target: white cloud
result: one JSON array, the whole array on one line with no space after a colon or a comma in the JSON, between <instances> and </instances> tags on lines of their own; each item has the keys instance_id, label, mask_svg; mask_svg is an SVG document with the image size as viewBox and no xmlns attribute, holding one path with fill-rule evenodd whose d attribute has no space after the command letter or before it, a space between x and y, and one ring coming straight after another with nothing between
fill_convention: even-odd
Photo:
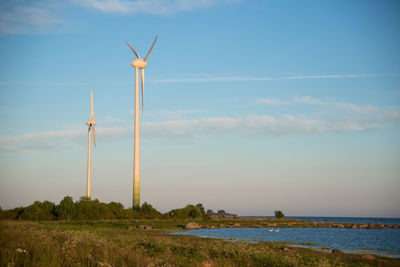
<instances>
[{"instance_id":1,"label":"white cloud","mask_svg":"<svg viewBox=\"0 0 400 267\"><path fill-rule=\"evenodd\" d=\"M314 115L303 116L299 115L285 114L278 116L271 116L263 114L252 115L245 117L208 117L197 119L180 119L149 122L141 122L141 129L142 138L148 139L165 139L200 138L222 134L263 137L268 136L305 135L328 133L353 132L377 129L400 123L400 107L385 107L381 108L369 105L364 106L324 100L308 97L297 97L292 100L292 104L297 102L315 105L323 109L327 108L334 117L325 115L321 118ZM18 136L0 136L0 152L19 152L28 153L51 149L80 148L85 148L87 129L81 128L77 130L66 130L31 133ZM132 134L132 124L125 124L126 121L108 116L108 124L128 125L120 127L96 127L96 139L105 143L126 138ZM192 111L176 111L178 118L181 113Z\"/></svg>"},{"instance_id":2,"label":"white cloud","mask_svg":"<svg viewBox=\"0 0 400 267\"><path fill-rule=\"evenodd\" d=\"M219 134L235 134L243 136L272 136L295 135L305 135L321 133L328 133L349 132L370 130L380 128L391 124L400 122L400 112L394 113L386 113L373 117L367 118L363 120L354 120L350 119L342 120L326 120L307 118L303 118L290 115L285 115L276 117L265 115L255 115L244 118L220 117L216 117L193 120L184 120L160 122L148 123L143 123L143 134L149 137L167 138L198 137L196 138Z\"/></svg>"},{"instance_id":3,"label":"white cloud","mask_svg":"<svg viewBox=\"0 0 400 267\"><path fill-rule=\"evenodd\" d=\"M0 1L0 33L7 34L33 34L49 31L53 25L65 24L64 20L60 17L61 11L67 7L68 9L71 4L76 7L85 7L91 9L97 10L104 13L128 15L131 14L142 14L165 15L181 12L185 12L201 8L205 8L219 4L240 2L240 0L78 0L62 1L40 0L31 1L27 0L21 0L17 1Z\"/></svg>"},{"instance_id":4,"label":"white cloud","mask_svg":"<svg viewBox=\"0 0 400 267\"><path fill-rule=\"evenodd\" d=\"M279 76L281 77L267 76L256 77L248 76L217 76L192 78L188 78L166 79L152 81L155 83L188 83L211 82L230 82L253 81L268 81L291 80L316 79L346 79L369 78L386 77L391 76L395 76L388 74L345 74L341 75L312 75L290 76Z\"/></svg>"},{"instance_id":5,"label":"white cloud","mask_svg":"<svg viewBox=\"0 0 400 267\"><path fill-rule=\"evenodd\" d=\"M77 4L106 13L123 14L134 14L141 13L145 14L164 15L194 10L195 9L204 8L218 4L225 3L236 3L241 1L239 0L135 0L137 1L129 0L71 0Z\"/></svg>"},{"instance_id":6,"label":"white cloud","mask_svg":"<svg viewBox=\"0 0 400 267\"><path fill-rule=\"evenodd\" d=\"M22 1L17 3L16 1L6 1L0 5L0 32L8 34L17 34L39 32L55 24L62 24L64 20L62 20L54 14L58 6L46 1Z\"/></svg>"},{"instance_id":7,"label":"white cloud","mask_svg":"<svg viewBox=\"0 0 400 267\"><path fill-rule=\"evenodd\" d=\"M82 148L85 141L87 141L87 129L82 128L78 130L69 130L49 131L34 133L28 133L23 135L6 137L7 136L0 136L0 152L14 152L33 153L53 149L76 148ZM130 128L119 127L121 128L102 128L96 127L96 140L100 135L102 140L108 141L111 139L119 138L128 134Z\"/></svg>"},{"instance_id":8,"label":"white cloud","mask_svg":"<svg viewBox=\"0 0 400 267\"><path fill-rule=\"evenodd\" d=\"M347 103L329 100L323 100L318 98L314 98L310 96L296 96L290 101L286 101L274 99L263 98L255 99L255 103L259 104L276 105L286 105L298 103L302 104L315 105L321 108L329 109L330 110L334 109L347 112L350 112L354 114L367 114L380 111L377 107L370 105L363 105L363 106Z\"/></svg>"}]
</instances>

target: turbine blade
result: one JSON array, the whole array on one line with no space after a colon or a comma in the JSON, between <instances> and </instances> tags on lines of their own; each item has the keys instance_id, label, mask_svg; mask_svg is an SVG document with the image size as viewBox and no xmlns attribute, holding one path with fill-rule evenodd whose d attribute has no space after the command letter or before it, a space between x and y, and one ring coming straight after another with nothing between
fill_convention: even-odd
<instances>
[{"instance_id":1,"label":"turbine blade","mask_svg":"<svg viewBox=\"0 0 400 267\"><path fill-rule=\"evenodd\" d=\"M93 131L92 130L93 134L94 147L96 147L96 143L95 132L95 126L94 125L92 129Z\"/></svg>"},{"instance_id":2,"label":"turbine blade","mask_svg":"<svg viewBox=\"0 0 400 267\"><path fill-rule=\"evenodd\" d=\"M158 38L158 35L157 35L152 45L145 58L144 61L146 61L152 51L153 48Z\"/></svg>"},{"instance_id":3,"label":"turbine blade","mask_svg":"<svg viewBox=\"0 0 400 267\"><path fill-rule=\"evenodd\" d=\"M94 114L93 99L93 94L91 89L91 120L95 119L94 118Z\"/></svg>"},{"instance_id":4,"label":"turbine blade","mask_svg":"<svg viewBox=\"0 0 400 267\"><path fill-rule=\"evenodd\" d=\"M142 113L143 115L144 107L144 77L145 79L144 69L142 69L141 72L141 79L142 95Z\"/></svg>"},{"instance_id":5,"label":"turbine blade","mask_svg":"<svg viewBox=\"0 0 400 267\"><path fill-rule=\"evenodd\" d=\"M139 60L140 58L140 57L134 48L130 45L128 41L125 40L125 41L134 53Z\"/></svg>"}]
</instances>

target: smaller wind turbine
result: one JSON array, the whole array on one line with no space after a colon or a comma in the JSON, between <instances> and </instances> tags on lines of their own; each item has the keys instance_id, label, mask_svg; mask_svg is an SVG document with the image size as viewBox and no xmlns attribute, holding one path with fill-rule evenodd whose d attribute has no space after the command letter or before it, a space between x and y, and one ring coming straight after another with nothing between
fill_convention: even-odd
<instances>
[{"instance_id":1,"label":"smaller wind turbine","mask_svg":"<svg viewBox=\"0 0 400 267\"><path fill-rule=\"evenodd\" d=\"M88 126L88 159L87 178L87 198L90 199L91 197L91 190L90 192L91 186L91 138L91 132L93 132L93 135L94 147L96 147L95 130L96 121L94 119L93 97L92 89L91 91L91 119L86 122Z\"/></svg>"}]
</instances>

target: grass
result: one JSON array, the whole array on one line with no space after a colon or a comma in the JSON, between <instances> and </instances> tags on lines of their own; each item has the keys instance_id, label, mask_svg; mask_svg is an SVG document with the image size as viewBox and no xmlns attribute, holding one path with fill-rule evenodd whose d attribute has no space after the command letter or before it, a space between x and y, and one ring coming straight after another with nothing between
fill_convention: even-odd
<instances>
[{"instance_id":1,"label":"grass","mask_svg":"<svg viewBox=\"0 0 400 267\"><path fill-rule=\"evenodd\" d=\"M166 232L179 229L187 221L140 220L138 221L92 221L70 222L65 221L47 222L12 221L0 221L0 266L400 266L400 259L387 258L376 256L375 260L364 259L359 255L348 254L338 255L299 247L283 250L286 244L278 242L274 243L266 242L257 243L239 242L231 242L219 239L209 239L191 236L166 234ZM197 221L204 225L231 224L233 220L212 220L207 222ZM129 230L140 224L151 225L155 230ZM242 220L241 224L255 224L254 220Z\"/></svg>"}]
</instances>

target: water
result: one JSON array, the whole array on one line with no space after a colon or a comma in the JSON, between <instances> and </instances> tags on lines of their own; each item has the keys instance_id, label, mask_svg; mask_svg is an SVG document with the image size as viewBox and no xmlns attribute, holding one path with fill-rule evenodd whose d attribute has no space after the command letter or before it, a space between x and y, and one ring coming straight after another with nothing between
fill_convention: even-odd
<instances>
[{"instance_id":1,"label":"water","mask_svg":"<svg viewBox=\"0 0 400 267\"><path fill-rule=\"evenodd\" d=\"M221 229L207 229L193 230L176 233L182 235L194 235L204 237L222 238L251 241L282 241L296 243L305 247L318 248L327 247L331 249L335 248L340 249L347 253L359 253L378 254L393 257L400 257L400 229L348 229L326 228L282 228L277 232L270 232L268 228L223 228Z\"/></svg>"},{"instance_id":2,"label":"water","mask_svg":"<svg viewBox=\"0 0 400 267\"><path fill-rule=\"evenodd\" d=\"M343 223L354 223L367 224L369 223L374 224L378 222L379 222L386 225L400 224L400 218L387 218L365 217L321 217L303 216L305 217L297 216L286 216L283 218L304 220L316 222L322 222ZM256 218L254 217L261 218L276 218L272 216L244 216L244 218Z\"/></svg>"}]
</instances>

